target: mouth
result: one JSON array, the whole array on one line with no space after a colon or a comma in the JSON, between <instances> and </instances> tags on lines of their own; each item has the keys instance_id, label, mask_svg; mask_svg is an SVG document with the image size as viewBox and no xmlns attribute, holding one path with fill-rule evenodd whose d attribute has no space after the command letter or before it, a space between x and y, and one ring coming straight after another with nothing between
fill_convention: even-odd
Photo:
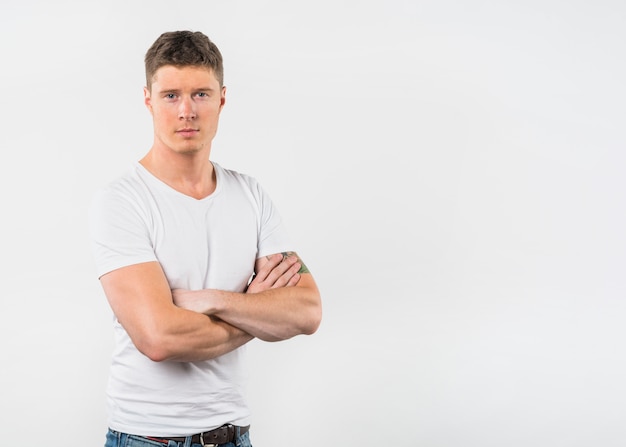
<instances>
[{"instance_id":1,"label":"mouth","mask_svg":"<svg viewBox=\"0 0 626 447\"><path fill-rule=\"evenodd\" d=\"M176 131L176 133L185 138L189 138L194 136L198 134L199 130L200 129L188 128L184 128Z\"/></svg>"}]
</instances>

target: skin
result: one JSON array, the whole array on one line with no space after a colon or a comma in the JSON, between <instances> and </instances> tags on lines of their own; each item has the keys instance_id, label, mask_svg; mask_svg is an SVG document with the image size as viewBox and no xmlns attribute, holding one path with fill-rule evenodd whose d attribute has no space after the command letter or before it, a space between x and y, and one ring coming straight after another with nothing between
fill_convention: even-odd
<instances>
[{"instance_id":1,"label":"skin","mask_svg":"<svg viewBox=\"0 0 626 447\"><path fill-rule=\"evenodd\" d=\"M154 361L200 361L214 358L236 349L256 337L266 341L284 340L297 335L315 333L321 321L321 301L319 291L312 276L294 252L258 258L255 263L255 276L244 293L207 289L193 291L180 289L172 291L158 262L142 263L121 268L103 275L100 279L111 308L139 351ZM154 127L154 143L140 163L153 174L179 192L198 199L208 196L215 190L216 182L212 164L209 159L212 141L217 131L220 114L225 104L226 88L220 85L211 70L203 67L183 67L165 66L157 70L150 86L144 89L145 104L153 117Z\"/></svg>"}]
</instances>

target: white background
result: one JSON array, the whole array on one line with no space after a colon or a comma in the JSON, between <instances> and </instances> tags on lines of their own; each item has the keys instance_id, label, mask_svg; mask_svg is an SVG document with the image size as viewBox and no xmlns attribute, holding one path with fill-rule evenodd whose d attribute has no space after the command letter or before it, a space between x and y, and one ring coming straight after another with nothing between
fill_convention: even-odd
<instances>
[{"instance_id":1,"label":"white background","mask_svg":"<svg viewBox=\"0 0 626 447\"><path fill-rule=\"evenodd\" d=\"M0 10L0 149L2 296L0 303L1 370L0 437L5 445L102 446L105 432L104 391L112 345L109 308L96 279L87 237L86 209L94 191L142 156L151 145L151 120L142 103L143 54L161 32L182 29L201 30L219 45L225 57L227 102L211 158L225 166L255 175L272 195L323 293L325 317L318 334L275 344L250 344L250 389L254 447L371 446L623 446L626 442L626 327L626 179L626 7L623 1L318 0L314 2L232 0L210 1L3 1Z\"/></svg>"}]
</instances>

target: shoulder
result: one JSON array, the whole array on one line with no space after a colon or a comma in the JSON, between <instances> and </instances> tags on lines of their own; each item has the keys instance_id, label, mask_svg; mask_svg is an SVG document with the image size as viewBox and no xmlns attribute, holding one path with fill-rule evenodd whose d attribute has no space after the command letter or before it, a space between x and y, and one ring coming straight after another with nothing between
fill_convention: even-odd
<instances>
[{"instance_id":1,"label":"shoulder","mask_svg":"<svg viewBox=\"0 0 626 447\"><path fill-rule=\"evenodd\" d=\"M96 203L98 201L121 200L129 200L145 194L146 187L145 182L141 177L138 167L134 164L108 183L102 186L96 190L93 199Z\"/></svg>"},{"instance_id":2,"label":"shoulder","mask_svg":"<svg viewBox=\"0 0 626 447\"><path fill-rule=\"evenodd\" d=\"M238 189L243 191L257 198L266 195L259 181L253 176L236 170L223 168L217 163L213 162L218 180L218 188L232 191Z\"/></svg>"},{"instance_id":3,"label":"shoulder","mask_svg":"<svg viewBox=\"0 0 626 447\"><path fill-rule=\"evenodd\" d=\"M224 168L219 164L215 162L212 162L218 177L220 177L225 181L230 181L239 182L251 185L257 185L258 181L254 177L250 175L236 170Z\"/></svg>"},{"instance_id":4,"label":"shoulder","mask_svg":"<svg viewBox=\"0 0 626 447\"><path fill-rule=\"evenodd\" d=\"M101 220L107 220L116 215L122 215L128 217L139 214L144 216L145 210L149 208L150 198L150 194L145 183L142 179L136 166L132 166L113 180L97 189L92 196L90 207L90 214L92 219Z\"/></svg>"}]
</instances>

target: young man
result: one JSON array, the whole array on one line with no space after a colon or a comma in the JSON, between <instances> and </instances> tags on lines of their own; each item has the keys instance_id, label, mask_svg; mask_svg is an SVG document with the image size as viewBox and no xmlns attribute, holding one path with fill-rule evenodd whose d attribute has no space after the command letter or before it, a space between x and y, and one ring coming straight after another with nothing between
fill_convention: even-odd
<instances>
[{"instance_id":1,"label":"young man","mask_svg":"<svg viewBox=\"0 0 626 447\"><path fill-rule=\"evenodd\" d=\"M126 174L96 193L91 210L91 234L98 275L115 317L114 327L116 343L107 393L109 420L106 447L121 446L132 440L132 446L191 446L202 445L249 446L250 413L243 394L242 347L254 338L273 342L316 331L321 319L320 294L312 276L293 250L282 222L269 197L254 178L223 168L210 160L211 146L226 99L220 50L201 32L166 32L155 41L145 56L146 73L145 104L154 119L154 143L145 156Z\"/></svg>"}]
</instances>

